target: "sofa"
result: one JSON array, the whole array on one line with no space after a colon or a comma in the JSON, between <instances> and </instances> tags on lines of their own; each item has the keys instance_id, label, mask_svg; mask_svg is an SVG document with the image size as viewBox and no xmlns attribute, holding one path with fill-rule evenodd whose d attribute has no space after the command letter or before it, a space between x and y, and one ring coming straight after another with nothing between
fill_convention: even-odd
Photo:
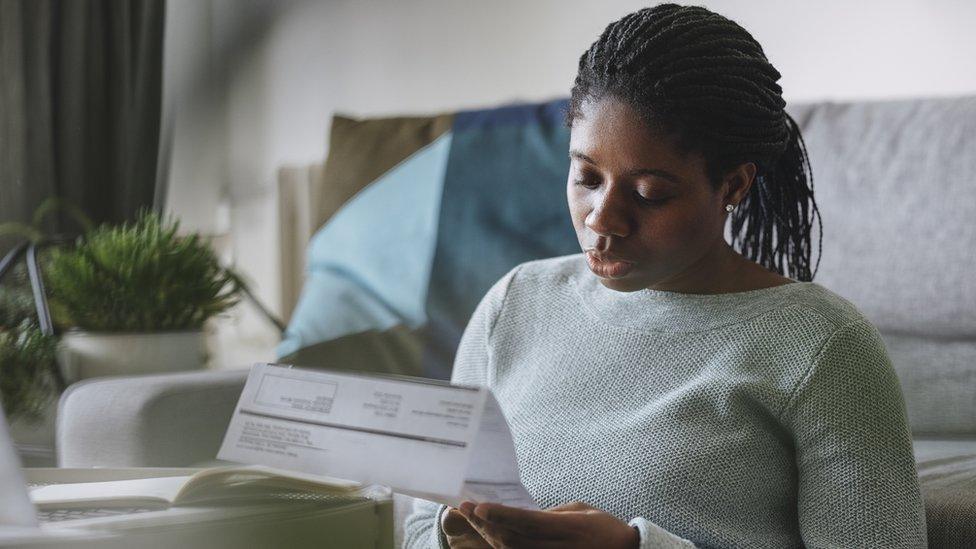
<instances>
[{"instance_id":1,"label":"sofa","mask_svg":"<svg viewBox=\"0 0 976 549\"><path fill-rule=\"evenodd\" d=\"M312 183L311 222L318 227L307 248L304 283L279 351L281 361L312 367L348 368L447 378L459 336L475 305L493 281L520 261L577 252L565 202L568 134L560 119L566 99L436 115L363 120L339 115L333 121L329 158ZM976 201L976 96L843 102L829 101L791 104L787 108L802 130L814 176L815 195L823 220L822 259L814 281L849 299L879 328L902 385L914 440L914 451L925 500L930 548L976 547ZM59 466L181 466L212 462L246 376L244 369L88 380L68 388L60 402L56 424ZM398 497L397 512L401 517L409 501ZM395 245L381 246L376 238L391 238Z\"/></svg>"}]
</instances>

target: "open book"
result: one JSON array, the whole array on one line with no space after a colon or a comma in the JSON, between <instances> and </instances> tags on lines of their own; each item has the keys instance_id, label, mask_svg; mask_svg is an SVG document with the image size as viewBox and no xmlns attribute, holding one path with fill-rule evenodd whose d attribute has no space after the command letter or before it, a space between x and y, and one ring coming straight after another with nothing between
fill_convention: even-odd
<instances>
[{"instance_id":1,"label":"open book","mask_svg":"<svg viewBox=\"0 0 976 549\"><path fill-rule=\"evenodd\" d=\"M314 494L347 498L384 497L388 495L385 488L352 481L261 466L228 466L205 469L192 475L111 481L49 485L33 488L29 496L38 508L143 507L161 507L228 500L241 501L286 499L292 496Z\"/></svg>"}]
</instances>

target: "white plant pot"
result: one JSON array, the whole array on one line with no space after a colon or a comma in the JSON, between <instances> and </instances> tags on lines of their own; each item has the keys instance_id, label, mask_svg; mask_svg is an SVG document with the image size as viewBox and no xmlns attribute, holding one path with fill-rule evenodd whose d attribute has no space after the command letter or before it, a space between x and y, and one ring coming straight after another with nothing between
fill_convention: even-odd
<instances>
[{"instance_id":1,"label":"white plant pot","mask_svg":"<svg viewBox=\"0 0 976 549\"><path fill-rule=\"evenodd\" d=\"M67 383L98 376L144 374L204 369L207 360L206 337L202 330L196 331L128 333L70 331L62 335L58 351L58 361Z\"/></svg>"}]
</instances>

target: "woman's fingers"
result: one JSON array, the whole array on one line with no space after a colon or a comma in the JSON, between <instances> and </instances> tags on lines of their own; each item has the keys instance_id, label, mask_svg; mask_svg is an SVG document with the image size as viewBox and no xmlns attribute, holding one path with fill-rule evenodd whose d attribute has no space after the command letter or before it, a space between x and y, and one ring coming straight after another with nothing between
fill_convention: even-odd
<instances>
[{"instance_id":1,"label":"woman's fingers","mask_svg":"<svg viewBox=\"0 0 976 549\"><path fill-rule=\"evenodd\" d=\"M578 501L574 501L546 509L546 511L553 512L569 512L580 511L597 510L597 509L587 504Z\"/></svg>"},{"instance_id":2,"label":"woman's fingers","mask_svg":"<svg viewBox=\"0 0 976 549\"><path fill-rule=\"evenodd\" d=\"M510 536L511 532L492 527L484 521L470 512L470 510L462 508L462 512L471 525L483 540L491 547L496 549L514 546L513 541Z\"/></svg>"},{"instance_id":3,"label":"woman's fingers","mask_svg":"<svg viewBox=\"0 0 976 549\"><path fill-rule=\"evenodd\" d=\"M452 549L491 549L491 547L477 531L472 526L464 516L456 508L449 508L446 512L442 514L441 525L442 530L447 538L448 544Z\"/></svg>"},{"instance_id":4,"label":"woman's fingers","mask_svg":"<svg viewBox=\"0 0 976 549\"><path fill-rule=\"evenodd\" d=\"M564 538L574 524L573 519L563 513L555 512L530 510L489 503L482 503L471 509L471 513L482 521L494 527L517 532L525 536L533 538L552 540Z\"/></svg>"},{"instance_id":5,"label":"woman's fingers","mask_svg":"<svg viewBox=\"0 0 976 549\"><path fill-rule=\"evenodd\" d=\"M639 534L625 522L601 510L580 502L571 502L543 511L530 510L491 503L476 504L465 501L456 509L485 542L495 549L564 549L568 547L635 547L639 542Z\"/></svg>"},{"instance_id":6,"label":"woman's fingers","mask_svg":"<svg viewBox=\"0 0 976 549\"><path fill-rule=\"evenodd\" d=\"M450 508L442 515L442 529L447 536L458 536L475 532L473 528L464 516L456 508Z\"/></svg>"},{"instance_id":7,"label":"woman's fingers","mask_svg":"<svg viewBox=\"0 0 976 549\"><path fill-rule=\"evenodd\" d=\"M464 502L460 507L460 511L480 535L492 547L496 549L520 549L524 548L541 549L552 547L562 547L559 545L552 545L550 540L535 539L522 533L485 520L473 512L475 505L469 502Z\"/></svg>"}]
</instances>

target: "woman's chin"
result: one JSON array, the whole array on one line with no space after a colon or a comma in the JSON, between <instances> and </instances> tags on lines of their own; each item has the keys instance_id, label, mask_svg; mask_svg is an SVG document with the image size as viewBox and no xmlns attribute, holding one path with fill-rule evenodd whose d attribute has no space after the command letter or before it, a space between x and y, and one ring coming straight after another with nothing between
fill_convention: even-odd
<instances>
[{"instance_id":1,"label":"woman's chin","mask_svg":"<svg viewBox=\"0 0 976 549\"><path fill-rule=\"evenodd\" d=\"M633 292L644 288L647 286L638 280L629 277L617 278L612 278L598 277L602 285L609 289L622 292Z\"/></svg>"}]
</instances>

